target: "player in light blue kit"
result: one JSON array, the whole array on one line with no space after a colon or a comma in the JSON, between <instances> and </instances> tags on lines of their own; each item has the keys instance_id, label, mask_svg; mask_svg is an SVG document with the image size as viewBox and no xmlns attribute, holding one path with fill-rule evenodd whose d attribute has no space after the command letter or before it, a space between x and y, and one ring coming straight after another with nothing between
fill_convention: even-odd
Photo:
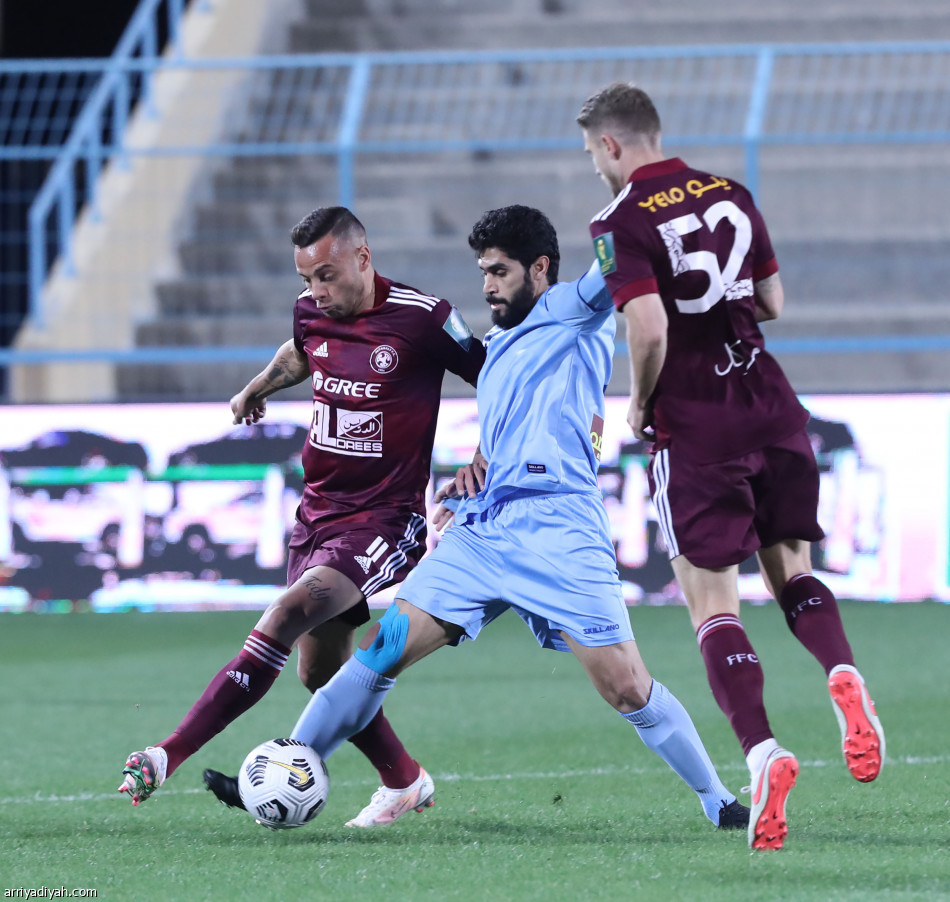
<instances>
[{"instance_id":1,"label":"player in light blue kit","mask_svg":"<svg viewBox=\"0 0 950 902\"><path fill-rule=\"evenodd\" d=\"M556 283L559 254L555 229L543 214L529 207L513 206L487 212L474 228L468 242L477 255L495 327L486 335L487 357L478 381L481 452L487 460L487 472L475 464L462 468L447 495L462 496L453 523L434 552L409 575L393 605L363 639L355 655L311 701L295 727L292 737L309 743L325 758L375 714L399 672L440 647L476 637L482 628L510 608L525 621L543 647L574 652L602 696L636 729L642 739L696 792L709 821L721 828L747 827L748 811L720 780L685 709L667 688L651 678L635 643L621 590L606 512L596 478L606 385L610 374L615 326L612 299L596 264L576 282Z\"/></svg>"}]
</instances>

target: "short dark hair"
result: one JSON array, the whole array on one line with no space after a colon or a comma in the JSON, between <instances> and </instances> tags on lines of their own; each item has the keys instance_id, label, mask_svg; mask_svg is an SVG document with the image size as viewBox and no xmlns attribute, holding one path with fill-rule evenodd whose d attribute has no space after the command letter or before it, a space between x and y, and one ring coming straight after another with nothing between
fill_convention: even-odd
<instances>
[{"instance_id":1,"label":"short dark hair","mask_svg":"<svg viewBox=\"0 0 950 902\"><path fill-rule=\"evenodd\" d=\"M467 240L470 246L478 255L490 248L497 248L509 257L519 262L527 269L541 256L547 256L550 262L547 273L548 283L553 284L557 281L560 257L556 230L549 220L540 210L522 205L513 205L485 212L473 228Z\"/></svg>"},{"instance_id":2,"label":"short dark hair","mask_svg":"<svg viewBox=\"0 0 950 902\"><path fill-rule=\"evenodd\" d=\"M300 248L309 247L327 235L341 236L347 234L355 234L365 239L365 229L362 224L348 208L340 206L317 208L299 221L291 231L291 238L294 246Z\"/></svg>"},{"instance_id":3,"label":"short dark hair","mask_svg":"<svg viewBox=\"0 0 950 902\"><path fill-rule=\"evenodd\" d=\"M605 126L617 128L633 136L645 138L652 142L658 138L661 130L660 118L655 106L646 92L631 83L621 82L614 82L591 96L584 103L576 119L577 123L585 130L598 130Z\"/></svg>"}]
</instances>

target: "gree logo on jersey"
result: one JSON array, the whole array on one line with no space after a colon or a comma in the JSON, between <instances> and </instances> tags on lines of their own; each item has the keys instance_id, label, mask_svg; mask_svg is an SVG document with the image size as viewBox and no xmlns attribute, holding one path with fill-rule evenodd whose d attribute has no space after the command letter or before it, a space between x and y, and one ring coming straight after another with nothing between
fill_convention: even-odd
<instances>
[{"instance_id":1,"label":"gree logo on jersey","mask_svg":"<svg viewBox=\"0 0 950 902\"><path fill-rule=\"evenodd\" d=\"M326 376L318 370L314 370L312 377L314 391L322 391L331 394L353 397L379 398L381 383L372 383L342 379L331 376Z\"/></svg>"},{"instance_id":2,"label":"gree logo on jersey","mask_svg":"<svg viewBox=\"0 0 950 902\"><path fill-rule=\"evenodd\" d=\"M353 411L333 407L321 401L315 401L313 419L309 436L310 445L318 449L351 456L372 457L382 457L383 445L383 412Z\"/></svg>"}]
</instances>

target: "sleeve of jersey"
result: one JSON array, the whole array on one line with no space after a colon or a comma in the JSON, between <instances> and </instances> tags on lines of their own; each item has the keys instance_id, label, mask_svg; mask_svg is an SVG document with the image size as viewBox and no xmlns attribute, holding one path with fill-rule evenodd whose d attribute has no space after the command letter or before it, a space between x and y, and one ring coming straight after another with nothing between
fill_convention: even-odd
<instances>
[{"instance_id":1,"label":"sleeve of jersey","mask_svg":"<svg viewBox=\"0 0 950 902\"><path fill-rule=\"evenodd\" d=\"M597 261L596 260L585 274L572 282L559 282L551 286L542 296L538 303L547 309L552 318L580 331L599 328L606 314L612 313L613 305Z\"/></svg>"},{"instance_id":2,"label":"sleeve of jersey","mask_svg":"<svg viewBox=\"0 0 950 902\"><path fill-rule=\"evenodd\" d=\"M454 373L473 386L477 384L477 377L485 359L486 352L483 344L477 339L457 308L441 299L432 314L436 327L433 331L432 339L438 358L449 371Z\"/></svg>"},{"instance_id":3,"label":"sleeve of jersey","mask_svg":"<svg viewBox=\"0 0 950 902\"><path fill-rule=\"evenodd\" d=\"M577 281L577 293L582 303L592 310L612 309L613 304L610 292L601 270L600 262L595 260L587 272Z\"/></svg>"},{"instance_id":4,"label":"sleeve of jersey","mask_svg":"<svg viewBox=\"0 0 950 902\"><path fill-rule=\"evenodd\" d=\"M658 293L658 287L652 264L643 246L629 230L618 227L619 223L609 219L592 221L590 229L600 268L616 309L621 310L631 300L642 295Z\"/></svg>"}]
</instances>

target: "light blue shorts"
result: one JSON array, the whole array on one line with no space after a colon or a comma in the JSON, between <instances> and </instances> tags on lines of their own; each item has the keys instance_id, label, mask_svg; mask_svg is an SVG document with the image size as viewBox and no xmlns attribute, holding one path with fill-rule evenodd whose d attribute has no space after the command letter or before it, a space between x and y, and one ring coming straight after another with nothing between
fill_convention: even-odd
<instances>
[{"instance_id":1,"label":"light blue shorts","mask_svg":"<svg viewBox=\"0 0 950 902\"><path fill-rule=\"evenodd\" d=\"M622 594L606 511L599 495L549 493L517 498L493 506L465 524L455 524L446 532L437 548L412 571L396 595L435 617L462 627L466 638L474 640L482 628L511 608L526 622L542 647L570 651L560 634L562 630L583 646L610 645L633 639L629 616Z\"/></svg>"}]
</instances>

